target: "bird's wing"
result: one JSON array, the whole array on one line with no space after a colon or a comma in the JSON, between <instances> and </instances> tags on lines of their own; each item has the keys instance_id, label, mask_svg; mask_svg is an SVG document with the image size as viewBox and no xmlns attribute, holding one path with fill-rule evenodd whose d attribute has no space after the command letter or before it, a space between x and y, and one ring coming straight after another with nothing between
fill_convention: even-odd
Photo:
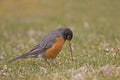
<instances>
[{"instance_id":1,"label":"bird's wing","mask_svg":"<svg viewBox=\"0 0 120 80\"><path fill-rule=\"evenodd\" d=\"M53 47L51 46L55 43L55 39L60 36L55 32L53 32L48 34L40 41L40 42L31 49L30 54L30 55L34 55L35 57L39 55L37 54L42 54L46 51L44 50L51 48L49 47Z\"/></svg>"},{"instance_id":2,"label":"bird's wing","mask_svg":"<svg viewBox=\"0 0 120 80\"><path fill-rule=\"evenodd\" d=\"M15 60L27 58L32 57L38 57L40 55L44 56L44 52L51 47L52 47L52 46L55 42L56 38L60 36L60 34L56 31L54 31L48 34L36 45L32 48L29 52L17 57L10 60L9 62L15 61Z\"/></svg>"},{"instance_id":3,"label":"bird's wing","mask_svg":"<svg viewBox=\"0 0 120 80\"><path fill-rule=\"evenodd\" d=\"M54 32L52 33L51 33L47 35L36 45L32 48L29 52L17 57L12 59L9 61L7 62L12 62L19 59L23 59L33 57L38 57L39 55L44 56L44 52L45 52L47 48L48 50L51 46L52 48L52 46L55 42L55 40L58 36L58 34Z\"/></svg>"},{"instance_id":4,"label":"bird's wing","mask_svg":"<svg viewBox=\"0 0 120 80\"><path fill-rule=\"evenodd\" d=\"M61 29L58 29L48 34L36 45L31 49L31 52L34 52L35 50L35 52L42 49L47 49L51 47L52 47L52 46L55 42L55 40L56 38L61 36L61 33L59 32L63 31L64 28L59 28Z\"/></svg>"}]
</instances>

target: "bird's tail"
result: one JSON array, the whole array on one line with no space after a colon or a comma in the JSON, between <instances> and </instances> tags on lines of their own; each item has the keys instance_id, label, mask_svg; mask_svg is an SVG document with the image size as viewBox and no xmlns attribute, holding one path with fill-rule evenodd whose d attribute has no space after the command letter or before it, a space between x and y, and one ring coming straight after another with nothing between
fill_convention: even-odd
<instances>
[{"instance_id":1,"label":"bird's tail","mask_svg":"<svg viewBox=\"0 0 120 80\"><path fill-rule=\"evenodd\" d=\"M12 59L7 62L10 63L19 59L24 59L30 57L30 53L29 52L27 53L22 55Z\"/></svg>"}]
</instances>

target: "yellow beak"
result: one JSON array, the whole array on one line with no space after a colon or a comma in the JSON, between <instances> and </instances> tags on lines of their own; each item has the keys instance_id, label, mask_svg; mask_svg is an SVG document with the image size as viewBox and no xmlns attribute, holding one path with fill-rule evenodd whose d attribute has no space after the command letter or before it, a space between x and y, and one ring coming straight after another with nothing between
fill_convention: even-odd
<instances>
[{"instance_id":1,"label":"yellow beak","mask_svg":"<svg viewBox=\"0 0 120 80\"><path fill-rule=\"evenodd\" d=\"M73 62L73 56L72 51L71 42L72 41L68 40L71 53L71 59Z\"/></svg>"}]
</instances>

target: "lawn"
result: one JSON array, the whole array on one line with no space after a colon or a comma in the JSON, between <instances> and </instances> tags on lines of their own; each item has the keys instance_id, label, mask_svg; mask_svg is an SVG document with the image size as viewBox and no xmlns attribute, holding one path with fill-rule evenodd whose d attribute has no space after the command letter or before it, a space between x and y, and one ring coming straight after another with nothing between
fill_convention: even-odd
<instances>
[{"instance_id":1,"label":"lawn","mask_svg":"<svg viewBox=\"0 0 120 80\"><path fill-rule=\"evenodd\" d=\"M60 1L52 0L1 0L0 3L0 80L120 80L120 9L119 0L93 0L87 1L89 0L58 0ZM74 37L72 41L74 61L72 62L70 59L70 51L68 47L67 41L60 53L56 58L57 62L56 66L51 65L51 66L46 63L43 59L26 59L17 61L12 63L7 63L10 59L25 53L27 52L45 36L49 32L60 27L67 27L71 28L74 33Z\"/></svg>"}]
</instances>

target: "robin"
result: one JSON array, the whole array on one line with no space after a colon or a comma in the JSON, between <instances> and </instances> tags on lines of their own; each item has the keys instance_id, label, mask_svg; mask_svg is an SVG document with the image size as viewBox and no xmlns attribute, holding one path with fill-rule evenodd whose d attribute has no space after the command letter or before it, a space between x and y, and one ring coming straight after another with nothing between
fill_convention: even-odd
<instances>
[{"instance_id":1,"label":"robin","mask_svg":"<svg viewBox=\"0 0 120 80\"><path fill-rule=\"evenodd\" d=\"M71 52L71 57L72 55L71 43L70 42L73 37L73 31L72 33L71 29L67 28L59 28L55 30L46 35L41 41L37 44L28 52L22 55L12 59L9 61L7 62L12 62L17 60L19 59L34 58L44 58L47 63L49 64L50 63L46 60L49 59L50 59L54 62L55 59L58 54L61 50L66 40L70 41L69 42L69 44ZM73 56L72 59L73 61Z\"/></svg>"}]
</instances>

